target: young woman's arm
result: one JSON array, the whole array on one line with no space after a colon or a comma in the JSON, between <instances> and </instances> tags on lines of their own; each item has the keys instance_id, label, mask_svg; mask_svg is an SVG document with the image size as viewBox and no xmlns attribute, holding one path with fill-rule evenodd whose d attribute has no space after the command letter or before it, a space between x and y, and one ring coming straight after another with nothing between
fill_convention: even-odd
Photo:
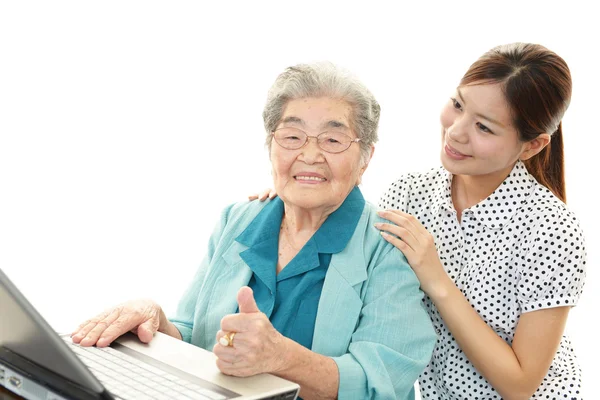
<instances>
[{"instance_id":1,"label":"young woman's arm","mask_svg":"<svg viewBox=\"0 0 600 400\"><path fill-rule=\"evenodd\" d=\"M490 383L503 399L529 399L537 389L547 373L561 340L570 307L557 307L530 312L522 315L518 323L512 346L499 337L480 317L449 277L447 283L428 294L436 306L446 325L469 360L481 374Z\"/></svg>"},{"instance_id":2,"label":"young woman's arm","mask_svg":"<svg viewBox=\"0 0 600 400\"><path fill-rule=\"evenodd\" d=\"M433 237L415 217L401 211L380 211L381 216L395 224L381 224L377 226L382 232L382 236L404 253L420 281L422 290L428 294L461 349L473 365L504 399L529 399L538 388L546 375L559 346L571 305L575 303L575 293L571 299L570 294L554 293L557 298L553 300L552 285L545 282L524 279L524 288L514 290L523 290L524 312L520 317L512 343L507 343L483 320L446 273L438 256ZM575 229L570 237L571 246L550 249L551 257L537 255L546 262L545 267L564 276L566 282L570 274L577 283L583 270L585 252L581 233Z\"/></svg>"}]
</instances>

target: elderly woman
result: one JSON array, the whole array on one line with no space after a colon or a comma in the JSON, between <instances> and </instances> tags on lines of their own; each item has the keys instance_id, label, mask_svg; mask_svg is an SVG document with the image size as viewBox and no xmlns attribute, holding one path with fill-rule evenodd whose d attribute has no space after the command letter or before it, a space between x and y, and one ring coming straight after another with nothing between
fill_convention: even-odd
<instances>
[{"instance_id":1,"label":"elderly woman","mask_svg":"<svg viewBox=\"0 0 600 400\"><path fill-rule=\"evenodd\" d=\"M419 374L429 362L436 337L423 305L419 282L399 250L382 239L374 224L380 221L375 207L365 201L357 186L371 158L376 140L380 108L371 93L357 80L330 64L291 66L279 76L270 91L263 114L275 188L280 197L267 202L244 202L231 205L224 210L210 240L206 257L179 305L176 315L169 321L159 306L149 301L130 302L108 311L81 325L73 334L73 340L83 345L105 346L126 331L134 330L142 341L148 342L157 330L214 352L218 358L218 367L223 373L238 376L271 373L299 383L302 398L410 399L414 397L413 386Z\"/></svg>"}]
</instances>

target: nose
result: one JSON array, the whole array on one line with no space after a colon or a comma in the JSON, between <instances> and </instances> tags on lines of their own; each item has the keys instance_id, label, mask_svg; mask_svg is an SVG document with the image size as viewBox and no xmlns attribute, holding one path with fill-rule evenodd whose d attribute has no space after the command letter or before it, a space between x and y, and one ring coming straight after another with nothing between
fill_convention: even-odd
<instances>
[{"instance_id":1,"label":"nose","mask_svg":"<svg viewBox=\"0 0 600 400\"><path fill-rule=\"evenodd\" d=\"M312 164L325 161L324 160L323 150L318 146L318 140L316 136L307 136L307 141L301 149L301 153L299 159L303 161L308 164Z\"/></svg>"},{"instance_id":2,"label":"nose","mask_svg":"<svg viewBox=\"0 0 600 400\"><path fill-rule=\"evenodd\" d=\"M466 118L463 118L458 115L450 126L446 128L447 136L453 141L464 144L468 142L468 134Z\"/></svg>"}]
</instances>

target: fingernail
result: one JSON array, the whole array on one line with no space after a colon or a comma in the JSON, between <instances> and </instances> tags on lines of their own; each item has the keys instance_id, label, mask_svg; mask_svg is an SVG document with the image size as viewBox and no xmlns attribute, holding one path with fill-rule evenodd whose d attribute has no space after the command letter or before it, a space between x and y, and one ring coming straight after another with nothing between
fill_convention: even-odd
<instances>
[{"instance_id":1,"label":"fingernail","mask_svg":"<svg viewBox=\"0 0 600 400\"><path fill-rule=\"evenodd\" d=\"M383 224L381 223L375 223L374 225L377 229L381 229L381 228Z\"/></svg>"}]
</instances>

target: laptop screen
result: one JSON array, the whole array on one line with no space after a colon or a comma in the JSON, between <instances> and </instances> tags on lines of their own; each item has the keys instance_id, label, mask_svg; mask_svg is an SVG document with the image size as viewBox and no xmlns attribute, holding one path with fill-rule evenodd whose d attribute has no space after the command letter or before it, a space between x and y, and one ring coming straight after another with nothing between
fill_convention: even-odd
<instances>
[{"instance_id":1,"label":"laptop screen","mask_svg":"<svg viewBox=\"0 0 600 400\"><path fill-rule=\"evenodd\" d=\"M96 393L105 391L102 385L67 346L60 337L41 316L0 269L0 345L41 366L62 376L66 379Z\"/></svg>"}]
</instances>

